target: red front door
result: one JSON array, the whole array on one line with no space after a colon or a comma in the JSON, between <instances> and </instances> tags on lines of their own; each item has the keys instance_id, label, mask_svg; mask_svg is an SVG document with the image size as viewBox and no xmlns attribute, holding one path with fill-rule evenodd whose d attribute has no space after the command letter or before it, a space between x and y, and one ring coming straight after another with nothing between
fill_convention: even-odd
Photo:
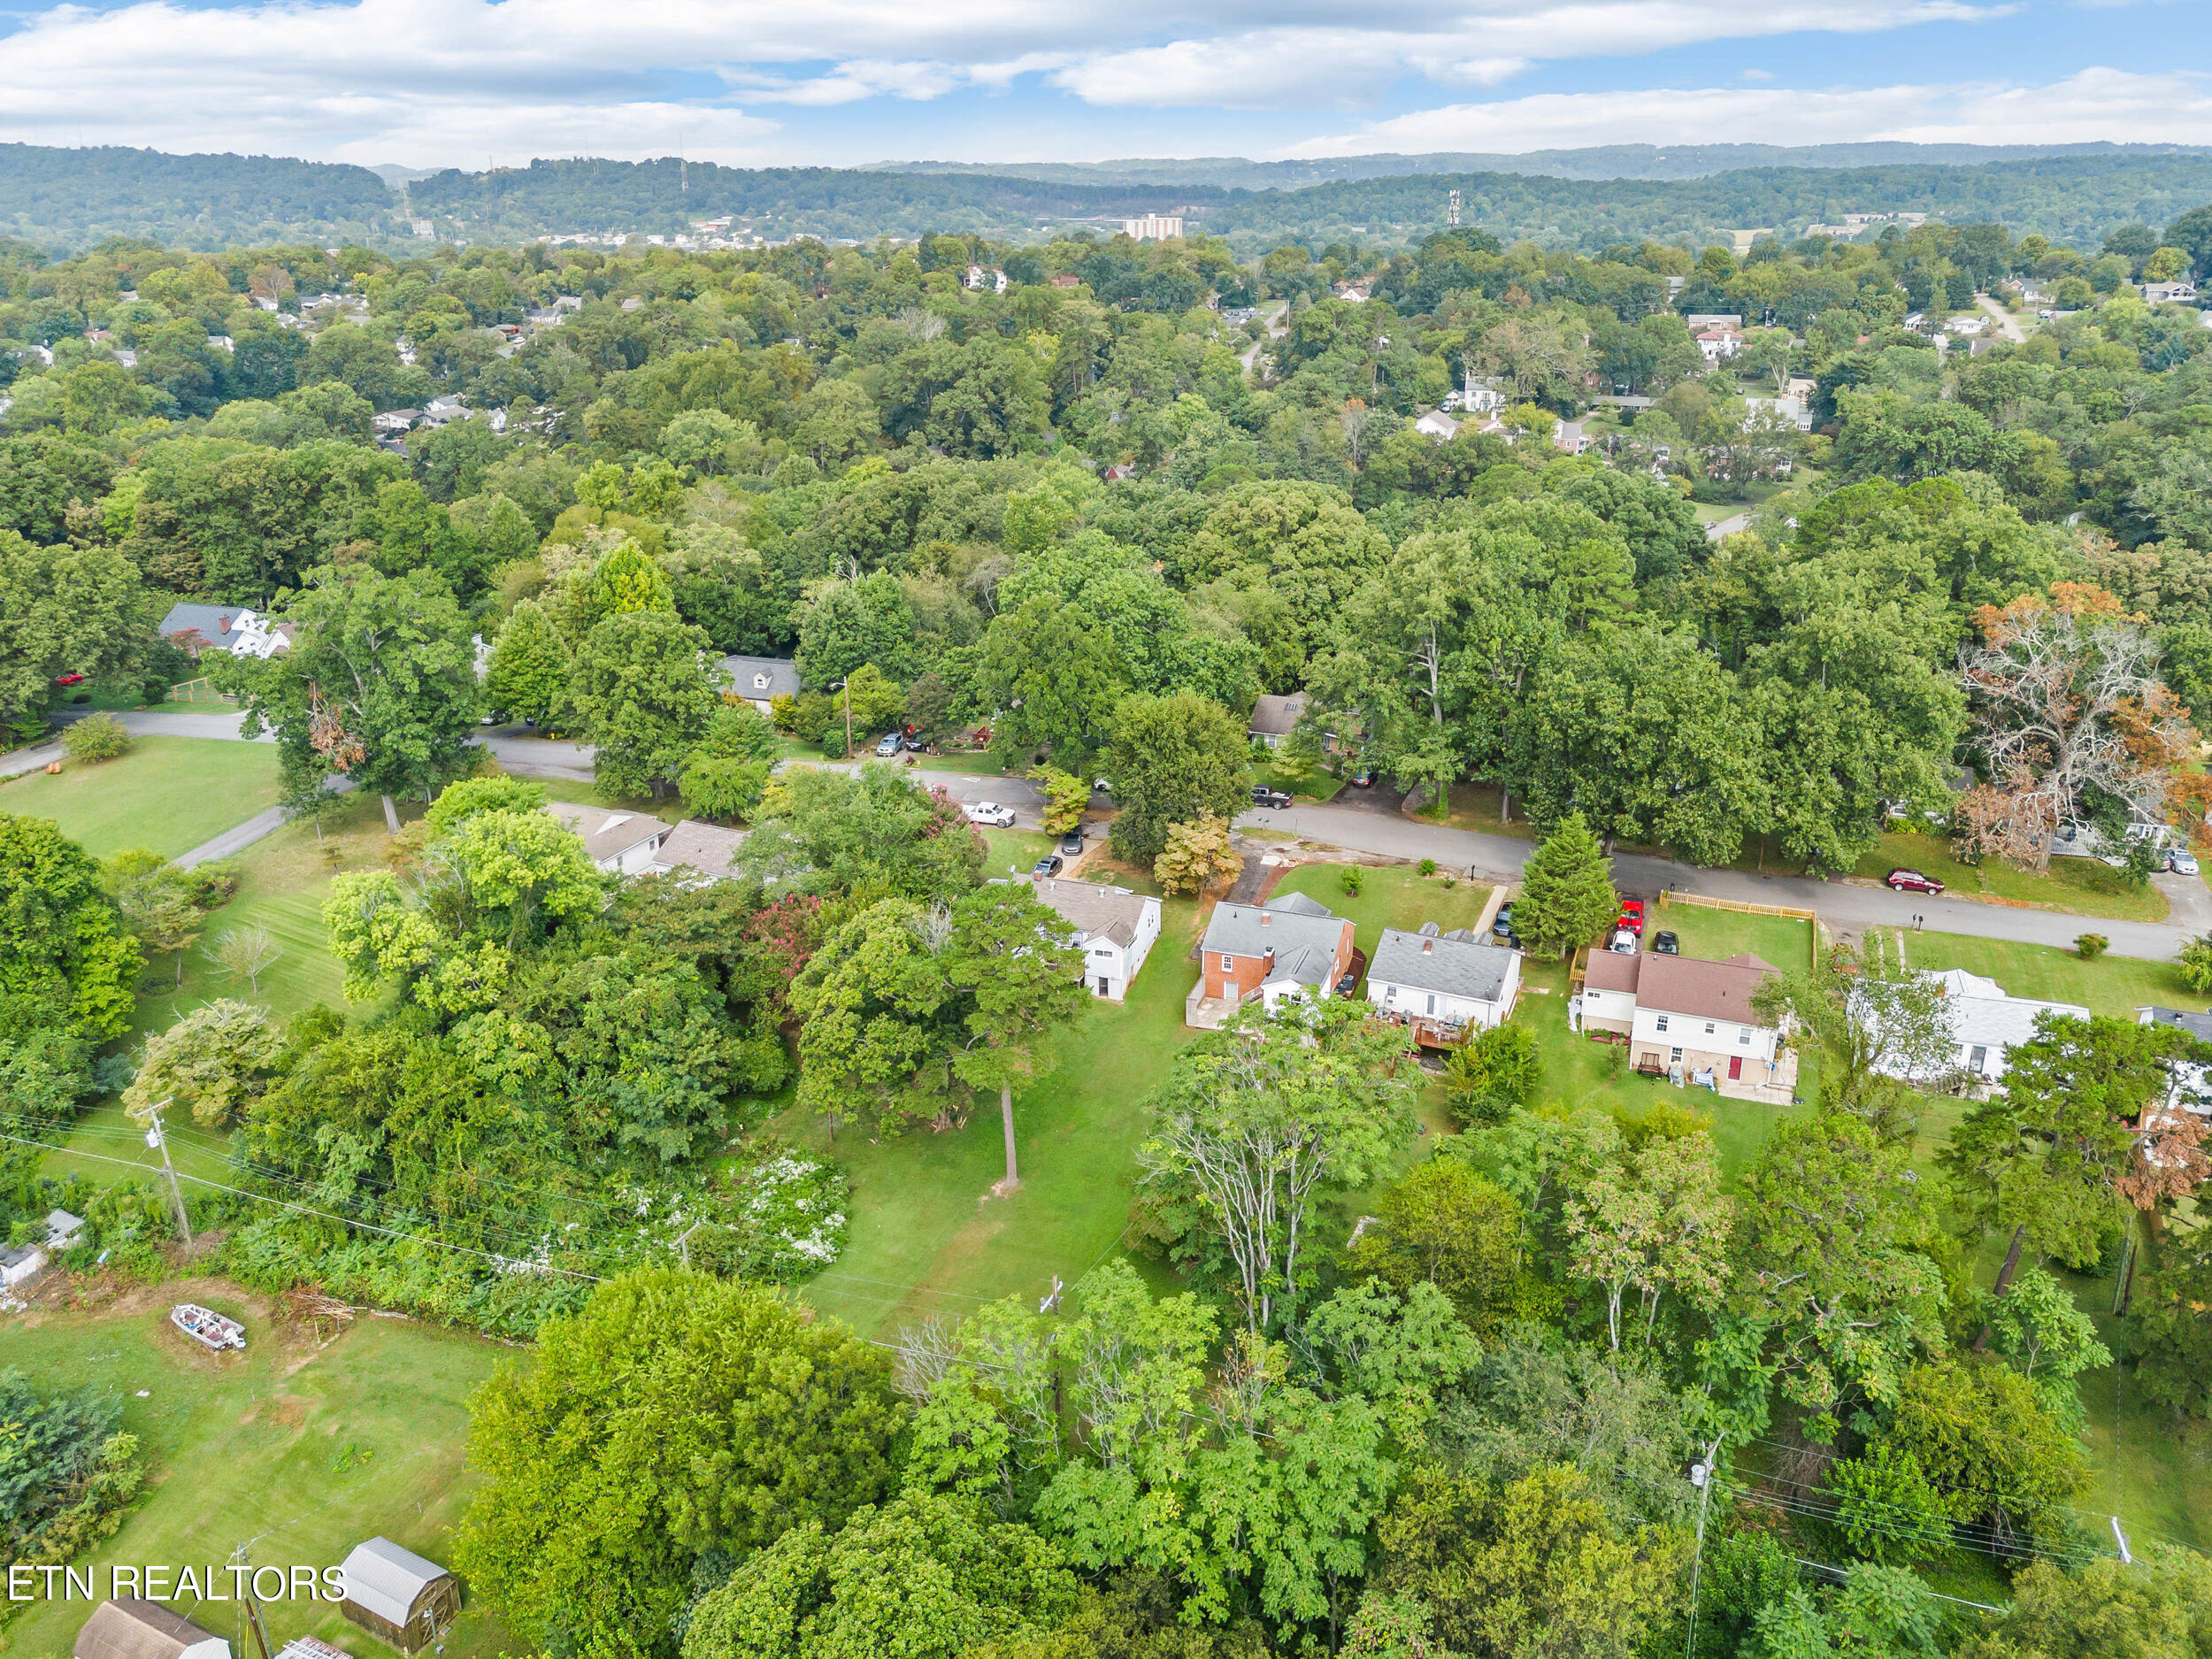
<instances>
[{"instance_id":1,"label":"red front door","mask_svg":"<svg viewBox=\"0 0 2212 1659\"><path fill-rule=\"evenodd\" d=\"M1728 1076L1731 1080L1740 1080L1742 1073L1742 1060L1740 1056L1731 1056L1729 1063Z\"/></svg>"}]
</instances>

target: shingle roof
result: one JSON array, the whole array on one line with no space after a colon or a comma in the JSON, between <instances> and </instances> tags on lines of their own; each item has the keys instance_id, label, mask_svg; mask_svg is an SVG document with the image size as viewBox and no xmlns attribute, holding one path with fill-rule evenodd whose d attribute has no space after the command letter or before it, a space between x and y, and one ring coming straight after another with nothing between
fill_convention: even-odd
<instances>
[{"instance_id":1,"label":"shingle roof","mask_svg":"<svg viewBox=\"0 0 2212 1659\"><path fill-rule=\"evenodd\" d=\"M2140 1024L2163 1025L2178 1029L2200 1041L2212 1041L2212 1013L2197 1013L2159 1006L2139 1008Z\"/></svg>"},{"instance_id":2,"label":"shingle roof","mask_svg":"<svg viewBox=\"0 0 2212 1659\"><path fill-rule=\"evenodd\" d=\"M137 1597L121 1597L102 1602L81 1627L72 1649L76 1659L171 1659L200 1644L224 1640L178 1615L157 1601Z\"/></svg>"},{"instance_id":3,"label":"shingle roof","mask_svg":"<svg viewBox=\"0 0 2212 1659\"><path fill-rule=\"evenodd\" d=\"M1071 879L1045 879L1035 884L1036 896L1079 931L1084 941L1102 937L1125 949L1133 944L1150 902L1129 889Z\"/></svg>"},{"instance_id":4,"label":"shingle roof","mask_svg":"<svg viewBox=\"0 0 2212 1659\"><path fill-rule=\"evenodd\" d=\"M1960 970L1923 972L1922 978L1936 982L1943 991L1948 1022L1955 1039L1962 1046L2009 1047L2032 1041L2039 1018L2047 1012L2062 1017L2088 1018L2090 1011L2080 1006L2009 996L1993 980Z\"/></svg>"},{"instance_id":5,"label":"shingle roof","mask_svg":"<svg viewBox=\"0 0 2212 1659\"><path fill-rule=\"evenodd\" d=\"M347 1600L396 1626L405 1626L415 1601L426 1587L449 1576L445 1569L380 1536L354 1548L342 1564Z\"/></svg>"},{"instance_id":6,"label":"shingle roof","mask_svg":"<svg viewBox=\"0 0 2212 1659\"><path fill-rule=\"evenodd\" d=\"M663 835L669 827L661 820L649 815L621 812L571 803L557 802L548 803L542 810L582 838L588 854L595 862L618 857L643 843Z\"/></svg>"},{"instance_id":7,"label":"shingle roof","mask_svg":"<svg viewBox=\"0 0 2212 1659\"><path fill-rule=\"evenodd\" d=\"M1306 983L1320 983L1320 974L1307 979L1300 971L1299 952L1310 949L1320 952L1331 965L1350 924L1315 907L1312 901L1294 894L1278 903L1259 907L1226 902L1218 904L1210 918L1202 949L1214 953L1257 957L1272 953L1276 958L1275 977L1296 978ZM1294 907L1286 902L1293 898L1301 902Z\"/></svg>"},{"instance_id":8,"label":"shingle roof","mask_svg":"<svg viewBox=\"0 0 2212 1659\"><path fill-rule=\"evenodd\" d=\"M727 878L732 872L732 864L749 832L687 818L672 829L655 853L655 866L669 871L684 866L710 878Z\"/></svg>"},{"instance_id":9,"label":"shingle roof","mask_svg":"<svg viewBox=\"0 0 2212 1659\"><path fill-rule=\"evenodd\" d=\"M731 675L736 695L751 700L787 695L796 695L802 687L795 660L733 655L721 658L721 667Z\"/></svg>"},{"instance_id":10,"label":"shingle roof","mask_svg":"<svg viewBox=\"0 0 2212 1659\"><path fill-rule=\"evenodd\" d=\"M1512 955L1508 949L1473 942L1470 938L1435 937L1386 927L1368 968L1368 979L1472 1000L1495 1002L1502 993Z\"/></svg>"},{"instance_id":11,"label":"shingle roof","mask_svg":"<svg viewBox=\"0 0 2212 1659\"><path fill-rule=\"evenodd\" d=\"M256 614L250 606L224 606L180 602L173 605L157 629L164 639L188 632L196 634L206 645L227 651L233 649L242 631L234 626L241 617Z\"/></svg>"},{"instance_id":12,"label":"shingle roof","mask_svg":"<svg viewBox=\"0 0 2212 1659\"><path fill-rule=\"evenodd\" d=\"M1691 957L1640 953L1641 967L1634 987L1639 1008L1698 1018L1727 1019L1740 1024L1764 1025L1752 1008L1753 997L1761 984L1778 970L1755 955L1746 952L1718 962Z\"/></svg>"},{"instance_id":13,"label":"shingle roof","mask_svg":"<svg viewBox=\"0 0 2212 1659\"><path fill-rule=\"evenodd\" d=\"M1603 950L1592 952L1586 967L1586 985L1587 988L1601 991L1635 993L1638 988L1640 967L1644 958L1642 954L1626 955Z\"/></svg>"},{"instance_id":14,"label":"shingle roof","mask_svg":"<svg viewBox=\"0 0 2212 1659\"><path fill-rule=\"evenodd\" d=\"M1295 693L1286 696L1262 695L1256 699L1248 730L1264 735L1286 736L1292 733L1308 704L1304 693Z\"/></svg>"}]
</instances>

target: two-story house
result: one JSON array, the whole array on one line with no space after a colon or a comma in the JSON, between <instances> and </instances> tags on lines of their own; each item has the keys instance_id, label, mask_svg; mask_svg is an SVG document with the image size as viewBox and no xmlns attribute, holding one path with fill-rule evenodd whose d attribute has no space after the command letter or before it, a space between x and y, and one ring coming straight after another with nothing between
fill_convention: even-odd
<instances>
[{"instance_id":1,"label":"two-story house","mask_svg":"<svg viewBox=\"0 0 2212 1659\"><path fill-rule=\"evenodd\" d=\"M1271 1011L1286 996L1326 997L1351 967L1355 950L1353 925L1304 895L1289 893L1259 907L1224 902L1212 913L1201 949L1202 976L1187 1002L1187 1024L1211 1030L1225 1025L1241 1005L1257 999Z\"/></svg>"},{"instance_id":2,"label":"two-story house","mask_svg":"<svg viewBox=\"0 0 2212 1659\"><path fill-rule=\"evenodd\" d=\"M1484 941L1464 928L1440 934L1432 922L1416 933L1384 928L1366 975L1367 1001L1381 1014L1406 1025L1418 1044L1441 1048L1462 1041L1471 1033L1501 1025L1511 1014L1520 986L1521 953Z\"/></svg>"},{"instance_id":3,"label":"two-story house","mask_svg":"<svg viewBox=\"0 0 2212 1659\"><path fill-rule=\"evenodd\" d=\"M1784 1041L1785 1032L1759 1015L1753 1003L1760 986L1777 970L1749 952L1719 961L1645 952L1628 955L1595 951L1589 959L1583 988L1569 1010L1578 1028L1627 1036L1632 1064L1638 1071L1715 1091L1727 1097L1788 1104L1797 1079L1798 1056Z\"/></svg>"},{"instance_id":4,"label":"two-story house","mask_svg":"<svg viewBox=\"0 0 2212 1659\"><path fill-rule=\"evenodd\" d=\"M1110 1001L1122 1002L1162 930L1162 904L1157 897L1138 895L1130 889L1072 879L1048 879L1035 883L1036 896L1070 923L1071 944L1084 954L1084 982L1094 995Z\"/></svg>"}]
</instances>

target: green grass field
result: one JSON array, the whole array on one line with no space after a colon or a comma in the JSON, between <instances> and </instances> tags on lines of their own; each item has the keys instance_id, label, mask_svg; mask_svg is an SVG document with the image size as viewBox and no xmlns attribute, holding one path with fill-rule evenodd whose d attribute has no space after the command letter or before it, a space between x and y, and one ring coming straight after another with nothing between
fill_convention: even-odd
<instances>
[{"instance_id":1,"label":"green grass field","mask_svg":"<svg viewBox=\"0 0 2212 1659\"><path fill-rule=\"evenodd\" d=\"M1901 937L1908 962L1915 968L1941 971L1957 967L1993 979L2013 996L2077 1003L2097 1014L2131 1018L2139 1006L2157 1004L2197 1011L2207 1007L2207 998L2189 993L2181 984L2174 964L2108 956L2085 962L2070 951L2017 942L1931 933L1906 932Z\"/></svg>"},{"instance_id":2,"label":"green grass field","mask_svg":"<svg viewBox=\"0 0 2212 1659\"><path fill-rule=\"evenodd\" d=\"M1356 947L1371 956L1385 926L1416 932L1424 922L1434 921L1441 933L1478 925L1492 889L1484 884L1450 878L1445 873L1422 878L1415 866L1363 867L1330 864L1301 864L1287 872L1274 891L1277 895L1295 891L1319 901L1335 914L1354 921ZM1343 877L1347 869L1357 869L1362 890L1356 898L1344 892Z\"/></svg>"},{"instance_id":3,"label":"green grass field","mask_svg":"<svg viewBox=\"0 0 2212 1659\"><path fill-rule=\"evenodd\" d=\"M218 1566L247 1540L257 1564L334 1566L355 1544L380 1534L438 1561L449 1559L450 1532L472 1487L464 1466L467 1397L508 1352L491 1341L414 1323L362 1317L319 1348L307 1330L274 1325L271 1306L213 1280L133 1288L100 1312L38 1312L0 1320L0 1357L43 1389L96 1384L120 1393L126 1429L139 1437L152 1486L117 1534L88 1556L104 1592L110 1563ZM90 1608L82 1601L35 1601L0 1631L0 1648L12 1659L62 1659ZM365 1657L387 1653L326 1602L269 1602L264 1611L273 1644L310 1633ZM167 1307L190 1298L245 1320L250 1346L242 1354L206 1355L167 1325ZM504 1631L482 1612L468 1608L443 1646L447 1659L496 1655L511 1643ZM169 1602L246 1655L234 1603L198 1605L188 1595Z\"/></svg>"},{"instance_id":4,"label":"green grass field","mask_svg":"<svg viewBox=\"0 0 2212 1659\"><path fill-rule=\"evenodd\" d=\"M1688 904L1657 905L1647 905L1645 941L1647 944L1661 931L1675 932L1683 956L1718 961L1746 951L1755 955L1786 972L1802 972L1813 965L1814 925L1800 919L1716 910Z\"/></svg>"},{"instance_id":5,"label":"green grass field","mask_svg":"<svg viewBox=\"0 0 2212 1659\"><path fill-rule=\"evenodd\" d=\"M152 736L138 738L128 755L96 765L70 761L60 774L31 773L0 784L0 812L56 820L64 833L101 858L127 847L146 847L173 858L277 803L277 752L274 745L225 740Z\"/></svg>"},{"instance_id":6,"label":"green grass field","mask_svg":"<svg viewBox=\"0 0 2212 1659\"><path fill-rule=\"evenodd\" d=\"M2163 921L2170 907L2154 887L2130 887L2119 872L2092 857L2054 858L2048 874L2038 876L1992 858L1970 866L1952 856L1947 841L1942 837L1900 833L1882 835L1874 849L1858 862L1855 874L1878 879L1898 866L1910 867L1945 883L1954 896L1972 897L1978 895L2018 901L2040 908L2090 916L2142 921Z\"/></svg>"}]
</instances>

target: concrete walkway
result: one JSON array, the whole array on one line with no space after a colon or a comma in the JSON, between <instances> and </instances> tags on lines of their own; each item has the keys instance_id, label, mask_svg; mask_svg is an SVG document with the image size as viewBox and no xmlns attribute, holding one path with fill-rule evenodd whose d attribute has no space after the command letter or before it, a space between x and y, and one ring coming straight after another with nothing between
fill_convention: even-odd
<instances>
[{"instance_id":1,"label":"concrete walkway","mask_svg":"<svg viewBox=\"0 0 2212 1659\"><path fill-rule=\"evenodd\" d=\"M175 861L180 867L188 868L231 856L273 833L288 821L283 807L271 807L180 856ZM326 778L324 788L332 795L349 794L356 787L351 780L343 778Z\"/></svg>"}]
</instances>

